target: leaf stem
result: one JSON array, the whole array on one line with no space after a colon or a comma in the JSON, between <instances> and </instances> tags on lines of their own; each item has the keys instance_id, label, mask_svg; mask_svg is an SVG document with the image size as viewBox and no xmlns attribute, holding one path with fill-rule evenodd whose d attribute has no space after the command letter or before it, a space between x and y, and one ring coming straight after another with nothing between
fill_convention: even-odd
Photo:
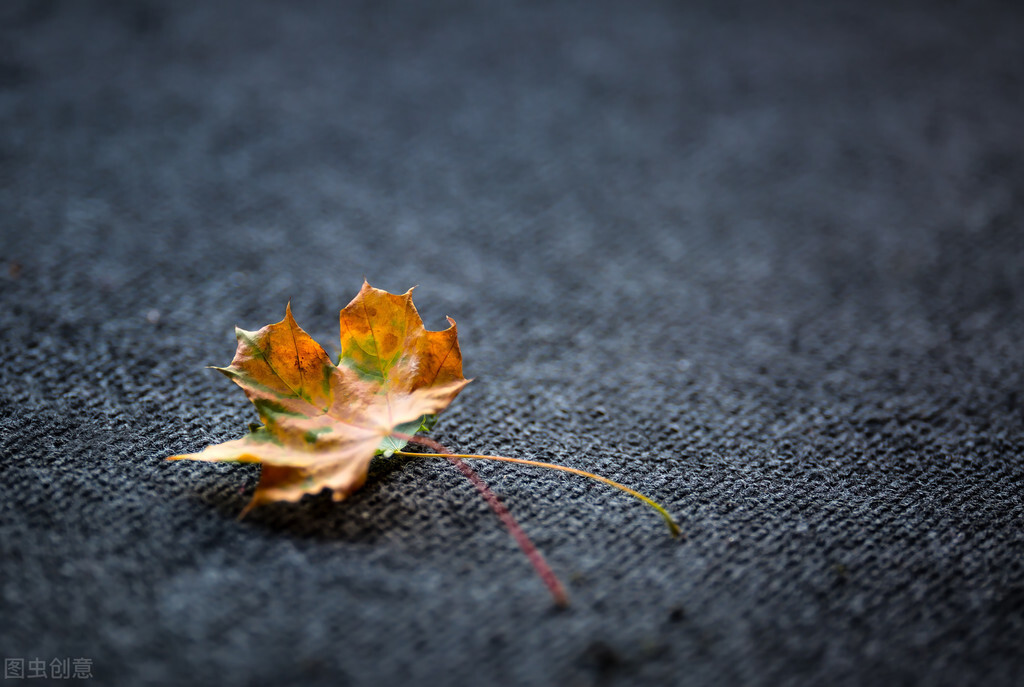
<instances>
[{"instance_id":1,"label":"leaf stem","mask_svg":"<svg viewBox=\"0 0 1024 687\"><path fill-rule=\"evenodd\" d=\"M556 606L568 607L569 599L564 587L544 558L505 506L472 467L463 461L459 455L454 454L437 441L424 437L416 437L392 431L391 436L407 441L424 445L436 450L438 454L409 454L399 451L394 452L403 455L428 455L447 458L451 462L470 480L485 499L516 541L553 596Z\"/></svg>"},{"instance_id":2,"label":"leaf stem","mask_svg":"<svg viewBox=\"0 0 1024 687\"><path fill-rule=\"evenodd\" d=\"M619 483L599 475L574 468L561 465L531 460L499 456L471 454L447 454L415 453L395 450L394 454L410 457L454 457L464 459L475 459L499 461L546 468L570 473L590 478L616 488L642 501L656 510L665 521L673 537L678 537L681 532L680 528L665 508L653 500L638 492ZM418 437L412 440L421 443Z\"/></svg>"}]
</instances>

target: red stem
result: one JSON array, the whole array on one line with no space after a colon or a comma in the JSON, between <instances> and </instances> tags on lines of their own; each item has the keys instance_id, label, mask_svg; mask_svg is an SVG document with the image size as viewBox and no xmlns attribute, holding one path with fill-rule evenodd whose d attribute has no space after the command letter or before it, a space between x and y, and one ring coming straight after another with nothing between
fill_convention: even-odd
<instances>
[{"instance_id":1,"label":"red stem","mask_svg":"<svg viewBox=\"0 0 1024 687\"><path fill-rule=\"evenodd\" d=\"M568 606L568 596L560 581L528 536L522 529L505 506L471 466L462 460L453 456L451 451L435 440L425 437L415 436L392 432L391 436L406 441L421 444L447 456L450 461L470 480L485 499L516 541L550 591L557 605L563 607Z\"/></svg>"}]
</instances>

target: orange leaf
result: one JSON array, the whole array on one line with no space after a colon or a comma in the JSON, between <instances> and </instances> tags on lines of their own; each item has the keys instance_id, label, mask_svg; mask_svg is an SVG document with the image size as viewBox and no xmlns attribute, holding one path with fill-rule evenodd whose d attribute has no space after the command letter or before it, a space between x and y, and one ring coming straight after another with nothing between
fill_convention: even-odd
<instances>
[{"instance_id":1,"label":"orange leaf","mask_svg":"<svg viewBox=\"0 0 1024 687\"><path fill-rule=\"evenodd\" d=\"M252 332L236 329L238 345L232 364L218 369L237 383L255 406L264 425L243 438L208 447L199 453L174 456L169 459L254 462L263 463L262 477L247 510L262 503L279 500L296 501L304 495L330 488L338 501L363 486L374 453L399 451L407 442L391 434L409 435L430 424L468 382L463 376L455 323L449 318L450 328L439 332L426 331L411 298L411 291L397 296L364 284L360 292L341 313L341 358L335 366L321 346L296 324L289 306L282 321Z\"/></svg>"}]
</instances>

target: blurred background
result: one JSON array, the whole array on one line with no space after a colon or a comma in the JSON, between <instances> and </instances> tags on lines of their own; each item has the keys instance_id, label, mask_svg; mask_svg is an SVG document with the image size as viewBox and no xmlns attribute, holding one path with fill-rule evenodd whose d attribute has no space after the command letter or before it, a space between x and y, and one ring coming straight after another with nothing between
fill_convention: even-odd
<instances>
[{"instance_id":1,"label":"blurred background","mask_svg":"<svg viewBox=\"0 0 1024 687\"><path fill-rule=\"evenodd\" d=\"M748 683L1012 684L1024 670L1021 401L1024 276L1024 16L1013 3L811 2L147 2L27 0L0 5L0 448L1 651L8 657L92 656L97 684L424 683L463 684ZM476 377L433 433L452 448L561 462L607 475L662 500L680 519L688 540L671 543L644 509L570 478L483 464L480 468L570 586L574 609L556 615L517 550L455 470L429 462L375 467L366 490L338 507L325 494L294 506L270 506L239 526L233 519L259 475L256 467L164 465L161 458L238 436L255 416L238 390L202 367L231 360L234 324L250 330L279 320L288 301L303 328L336 353L337 315L365 279L385 290L415 292L428 329L458 320L467 376Z\"/></svg>"}]
</instances>

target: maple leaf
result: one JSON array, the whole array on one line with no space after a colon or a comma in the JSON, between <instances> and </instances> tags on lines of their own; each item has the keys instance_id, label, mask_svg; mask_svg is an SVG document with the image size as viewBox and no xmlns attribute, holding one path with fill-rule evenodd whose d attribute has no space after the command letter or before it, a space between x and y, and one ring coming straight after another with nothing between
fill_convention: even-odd
<instances>
[{"instance_id":1,"label":"maple leaf","mask_svg":"<svg viewBox=\"0 0 1024 687\"><path fill-rule=\"evenodd\" d=\"M238 345L230 366L217 369L239 384L255 407L263 423L243 438L210 446L198 453L170 457L174 459L263 463L259 485L243 514L259 504L274 501L297 501L305 494L331 488L334 500L342 500L365 484L370 461L376 453L391 454L407 445L405 437L429 427L468 382L464 377L455 321L448 317L449 327L441 331L426 330L408 292L397 296L364 283L358 295L340 312L341 356L335 365L320 345L294 322L289 303L283 320L254 332L236 329Z\"/></svg>"}]
</instances>

